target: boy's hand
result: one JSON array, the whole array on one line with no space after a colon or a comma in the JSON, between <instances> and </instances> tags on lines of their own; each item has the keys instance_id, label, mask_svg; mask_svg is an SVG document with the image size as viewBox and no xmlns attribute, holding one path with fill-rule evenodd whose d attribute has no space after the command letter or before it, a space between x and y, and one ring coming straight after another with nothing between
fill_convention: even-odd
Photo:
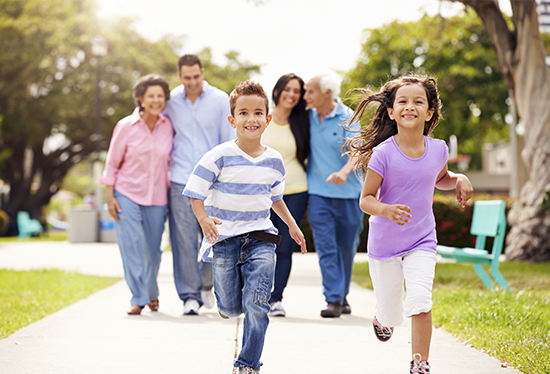
<instances>
[{"instance_id":1,"label":"boy's hand","mask_svg":"<svg viewBox=\"0 0 550 374\"><path fill-rule=\"evenodd\" d=\"M216 226L222 224L222 222L216 218L204 217L199 223L203 231L205 237L209 243L213 244L219 240L219 233Z\"/></svg>"},{"instance_id":2,"label":"boy's hand","mask_svg":"<svg viewBox=\"0 0 550 374\"><path fill-rule=\"evenodd\" d=\"M301 248L301 253L304 254L307 252L306 243L305 237L304 236L298 225L295 224L290 227L289 228L289 233L290 235Z\"/></svg>"},{"instance_id":3,"label":"boy's hand","mask_svg":"<svg viewBox=\"0 0 550 374\"><path fill-rule=\"evenodd\" d=\"M387 205L384 216L390 219L397 224L402 226L410 222L410 218L412 218L411 212L412 212L411 208L405 205L399 204L392 205Z\"/></svg>"},{"instance_id":4,"label":"boy's hand","mask_svg":"<svg viewBox=\"0 0 550 374\"><path fill-rule=\"evenodd\" d=\"M462 208L465 208L466 202L472 197L473 193L473 187L469 180L466 176L461 174L457 178L456 188L456 192L457 202L461 204Z\"/></svg>"}]
</instances>

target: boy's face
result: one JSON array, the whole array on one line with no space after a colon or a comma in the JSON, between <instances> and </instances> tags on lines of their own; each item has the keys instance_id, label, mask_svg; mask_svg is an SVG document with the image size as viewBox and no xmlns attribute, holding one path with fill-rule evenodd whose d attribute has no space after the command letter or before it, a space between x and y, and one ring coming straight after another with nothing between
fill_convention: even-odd
<instances>
[{"instance_id":1,"label":"boy's face","mask_svg":"<svg viewBox=\"0 0 550 374\"><path fill-rule=\"evenodd\" d=\"M267 109L264 99L257 95L246 95L237 98L234 113L234 115L229 115L228 119L232 127L236 129L237 133L238 139L242 141L249 140L261 140L261 136L267 127L272 118L271 114L267 114Z\"/></svg>"}]
</instances>

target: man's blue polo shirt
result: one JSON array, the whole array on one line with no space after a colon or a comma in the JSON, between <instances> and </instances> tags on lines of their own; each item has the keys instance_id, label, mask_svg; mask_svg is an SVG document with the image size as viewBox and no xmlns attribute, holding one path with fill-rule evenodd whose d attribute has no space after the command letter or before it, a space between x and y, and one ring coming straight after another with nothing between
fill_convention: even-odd
<instances>
[{"instance_id":1,"label":"man's blue polo shirt","mask_svg":"<svg viewBox=\"0 0 550 374\"><path fill-rule=\"evenodd\" d=\"M331 183L327 183L326 180L330 174L339 170L345 165L348 160L348 156L342 154L342 147L346 138L358 135L347 131L340 125L347 123L354 112L342 103L339 97L336 101L337 105L332 112L325 117L322 122L319 122L319 115L315 107L309 111L310 121L310 135L311 153L308 162L308 169L307 173L308 179L309 193L325 197L336 198L354 199L359 198L362 188L362 180L356 175L355 171L349 174L345 183L341 186ZM350 127L354 130L358 130L361 124L357 123Z\"/></svg>"},{"instance_id":2,"label":"man's blue polo shirt","mask_svg":"<svg viewBox=\"0 0 550 374\"><path fill-rule=\"evenodd\" d=\"M171 90L170 98L164 110L164 114L170 118L175 132L170 164L170 180L175 183L186 184L195 166L204 154L216 146L237 137L227 118L230 113L229 99L227 94L203 81L203 91L193 104L186 94L183 84Z\"/></svg>"}]
</instances>

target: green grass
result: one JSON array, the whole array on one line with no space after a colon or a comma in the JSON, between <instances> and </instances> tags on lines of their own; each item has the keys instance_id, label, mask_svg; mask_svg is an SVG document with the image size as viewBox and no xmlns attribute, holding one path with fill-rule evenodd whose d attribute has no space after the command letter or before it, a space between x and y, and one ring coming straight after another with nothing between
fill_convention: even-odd
<instances>
[{"instance_id":1,"label":"green grass","mask_svg":"<svg viewBox=\"0 0 550 374\"><path fill-rule=\"evenodd\" d=\"M437 263L433 295L434 305L432 313L434 326L441 328L478 349L483 350L492 356L528 374L550 374L550 263L505 262L500 265L500 270L511 287L510 291L491 291L485 288L470 264ZM367 263L357 263L354 267L353 280L364 287L372 289Z\"/></svg>"},{"instance_id":2,"label":"green grass","mask_svg":"<svg viewBox=\"0 0 550 374\"><path fill-rule=\"evenodd\" d=\"M42 233L37 237L31 237L23 241L35 242L52 241L63 241L67 240L68 235L68 231L58 230L50 230L46 233ZM0 237L0 243L5 242L17 242L22 241L16 237Z\"/></svg>"},{"instance_id":3,"label":"green grass","mask_svg":"<svg viewBox=\"0 0 550 374\"><path fill-rule=\"evenodd\" d=\"M23 327L90 295L119 281L119 279L85 275L57 270L19 271L0 269L0 339L4 338Z\"/></svg>"}]
</instances>

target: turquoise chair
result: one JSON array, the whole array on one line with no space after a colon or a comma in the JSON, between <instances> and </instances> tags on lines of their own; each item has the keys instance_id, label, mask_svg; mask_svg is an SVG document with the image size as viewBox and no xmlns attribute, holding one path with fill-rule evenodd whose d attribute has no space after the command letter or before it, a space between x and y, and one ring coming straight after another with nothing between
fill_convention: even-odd
<instances>
[{"instance_id":1,"label":"turquoise chair","mask_svg":"<svg viewBox=\"0 0 550 374\"><path fill-rule=\"evenodd\" d=\"M504 289L508 290L509 286L499 270L499 258L502 253L506 226L505 207L505 202L501 200L495 200L493 201L476 201L474 205L472 221L470 233L476 236L476 241L475 248L457 248L440 245L437 246L437 253L446 258L454 259L458 262L468 263L472 263L476 272L487 288L494 289L493 281L481 265L489 265L489 272L497 283ZM485 249L486 237L493 237L494 239L491 254Z\"/></svg>"},{"instance_id":2,"label":"turquoise chair","mask_svg":"<svg viewBox=\"0 0 550 374\"><path fill-rule=\"evenodd\" d=\"M43 230L42 226L38 220L31 219L28 212L20 211L17 216L17 220L18 228L19 232L18 239L22 240L27 239L32 235L39 234Z\"/></svg>"}]
</instances>

